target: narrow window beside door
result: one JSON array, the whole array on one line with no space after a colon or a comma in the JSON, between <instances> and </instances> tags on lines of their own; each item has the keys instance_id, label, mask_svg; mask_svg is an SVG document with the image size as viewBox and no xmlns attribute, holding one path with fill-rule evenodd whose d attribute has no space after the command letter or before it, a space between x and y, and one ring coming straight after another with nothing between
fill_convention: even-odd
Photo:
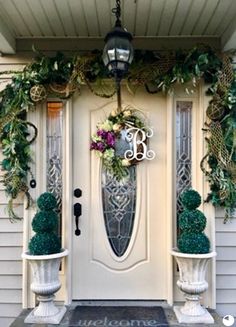
<instances>
[{"instance_id":1,"label":"narrow window beside door","mask_svg":"<svg viewBox=\"0 0 236 327\"><path fill-rule=\"evenodd\" d=\"M180 194L185 190L191 187L192 177L192 157L191 153L192 151L191 147L192 141L192 109L193 103L190 101L177 101L176 104L176 205L177 219L182 210L182 206L180 200Z\"/></svg>"},{"instance_id":2,"label":"narrow window beside door","mask_svg":"<svg viewBox=\"0 0 236 327\"><path fill-rule=\"evenodd\" d=\"M47 191L53 193L57 199L58 209L58 213L60 221L58 233L61 235L61 225L62 203L62 175L63 157L62 153L63 145L62 143L63 139L63 102L48 102L47 105Z\"/></svg>"}]
</instances>

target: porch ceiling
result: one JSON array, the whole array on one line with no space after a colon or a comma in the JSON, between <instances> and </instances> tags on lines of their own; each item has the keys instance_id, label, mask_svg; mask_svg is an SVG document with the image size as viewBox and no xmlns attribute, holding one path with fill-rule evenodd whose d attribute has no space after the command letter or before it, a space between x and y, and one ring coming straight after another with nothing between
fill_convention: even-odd
<instances>
[{"instance_id":1,"label":"porch ceiling","mask_svg":"<svg viewBox=\"0 0 236 327\"><path fill-rule=\"evenodd\" d=\"M53 42L61 40L68 41L78 41L78 38L91 40L95 41L96 46L102 45L102 41L107 32L111 29L114 23L114 18L111 14L111 10L115 5L115 0L0 0L0 52L5 53L12 53L26 49L29 44L48 41ZM192 38L198 41L214 39L225 49L236 47L236 0L122 0L122 23L134 36L136 40L169 40Z\"/></svg>"}]
</instances>

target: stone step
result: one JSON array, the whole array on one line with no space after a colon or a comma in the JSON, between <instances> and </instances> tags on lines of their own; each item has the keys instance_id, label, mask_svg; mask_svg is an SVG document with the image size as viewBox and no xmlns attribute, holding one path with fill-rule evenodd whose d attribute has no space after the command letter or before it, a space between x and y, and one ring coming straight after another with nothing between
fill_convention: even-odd
<instances>
[{"instance_id":1,"label":"stone step","mask_svg":"<svg viewBox=\"0 0 236 327\"><path fill-rule=\"evenodd\" d=\"M176 327L180 326L187 327L193 326L194 327L206 326L217 327L223 327L222 319L215 311L210 309L208 310L216 321L212 324L191 324L193 325L188 324L178 323L174 312L172 307L168 306L164 301L162 304L168 323L170 327ZM59 325L43 324L37 324L37 327L50 327L54 326L63 327L70 327L69 322L72 315L74 309L77 304L81 305L81 302L73 302L73 304L67 307L67 311L64 317ZM9 327L36 327L36 324L24 324L24 320L31 310L32 309L24 309L21 313ZM141 307L143 308L148 305L148 306L155 305L151 300L149 304L147 300L147 305ZM116 327L128 327L124 325L124 323L119 326L116 321ZM129 327L147 327L141 324L137 325ZM86 327L97 327L90 323L90 326L83 326ZM104 327L114 327L112 326L101 326ZM149 326L155 327L155 325L151 325ZM162 327L161 324L157 326ZM117 306L119 308L119 302ZM132 300L130 304L132 305ZM102 304L98 304L99 306ZM89 322L89 316L88 319Z\"/></svg>"}]
</instances>

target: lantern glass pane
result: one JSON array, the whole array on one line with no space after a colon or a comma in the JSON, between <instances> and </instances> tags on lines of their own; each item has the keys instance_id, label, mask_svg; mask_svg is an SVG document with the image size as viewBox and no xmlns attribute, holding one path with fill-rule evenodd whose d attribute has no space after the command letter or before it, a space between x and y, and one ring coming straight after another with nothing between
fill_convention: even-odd
<instances>
[{"instance_id":1,"label":"lantern glass pane","mask_svg":"<svg viewBox=\"0 0 236 327\"><path fill-rule=\"evenodd\" d=\"M110 49L106 52L108 53L109 61L113 61L116 60L115 53L115 49L113 48L114 49Z\"/></svg>"},{"instance_id":2,"label":"lantern glass pane","mask_svg":"<svg viewBox=\"0 0 236 327\"><path fill-rule=\"evenodd\" d=\"M107 52L104 50L106 49L104 49L102 57L104 64L106 67L108 65L109 59L107 55Z\"/></svg>"},{"instance_id":3,"label":"lantern glass pane","mask_svg":"<svg viewBox=\"0 0 236 327\"><path fill-rule=\"evenodd\" d=\"M130 54L129 58L128 63L131 64L133 60L134 54L133 46L130 44Z\"/></svg>"},{"instance_id":4,"label":"lantern glass pane","mask_svg":"<svg viewBox=\"0 0 236 327\"><path fill-rule=\"evenodd\" d=\"M121 49L117 49L117 60L125 62L128 62L129 56L129 50Z\"/></svg>"},{"instance_id":5,"label":"lantern glass pane","mask_svg":"<svg viewBox=\"0 0 236 327\"><path fill-rule=\"evenodd\" d=\"M106 44L104 48L104 52L103 56L105 60L105 54L106 52L109 57L110 62L111 61L115 60L127 62L131 62L133 57L133 48L131 44L128 39L123 38L119 37L114 37L110 39L109 39Z\"/></svg>"}]
</instances>

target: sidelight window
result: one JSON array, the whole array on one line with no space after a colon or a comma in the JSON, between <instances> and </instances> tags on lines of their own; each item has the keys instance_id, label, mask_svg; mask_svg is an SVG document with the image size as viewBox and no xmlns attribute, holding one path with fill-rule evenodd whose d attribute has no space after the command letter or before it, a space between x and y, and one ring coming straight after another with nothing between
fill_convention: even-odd
<instances>
[{"instance_id":1,"label":"sidelight window","mask_svg":"<svg viewBox=\"0 0 236 327\"><path fill-rule=\"evenodd\" d=\"M58 209L58 214L61 222L62 210L62 180L63 150L63 146L62 142L63 138L63 102L48 102L47 105L47 167L47 191L53 193L57 199ZM59 225L59 234L61 234L61 223Z\"/></svg>"},{"instance_id":2,"label":"sidelight window","mask_svg":"<svg viewBox=\"0 0 236 327\"><path fill-rule=\"evenodd\" d=\"M192 137L192 109L193 105L192 101L177 101L176 104L176 207L177 217L181 213L182 209L180 198L180 194L191 186L192 182L192 157L191 153Z\"/></svg>"}]
</instances>

